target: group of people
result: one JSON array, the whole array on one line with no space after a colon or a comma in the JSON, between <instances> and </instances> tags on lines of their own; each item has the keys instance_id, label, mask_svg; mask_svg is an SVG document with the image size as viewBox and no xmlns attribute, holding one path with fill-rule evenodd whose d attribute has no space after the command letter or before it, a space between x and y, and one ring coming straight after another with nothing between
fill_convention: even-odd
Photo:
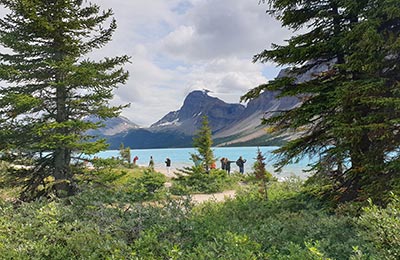
<instances>
[{"instance_id":1,"label":"group of people","mask_svg":"<svg viewBox=\"0 0 400 260\"><path fill-rule=\"evenodd\" d=\"M222 170L226 170L228 173L229 174L231 170L231 163L236 163L236 164L239 168L239 172L242 174L244 174L244 164L246 163L246 159L243 159L241 155L236 161L230 161L228 158L224 157L220 159L221 164L221 168ZM165 161L165 163L168 175L170 173L171 165L171 159L167 157ZM154 161L153 156L150 156L148 167L154 170ZM133 160L133 164L136 165L138 159L139 159L136 155ZM210 168L216 168L214 167L216 166L212 167Z\"/></svg>"},{"instance_id":2,"label":"group of people","mask_svg":"<svg viewBox=\"0 0 400 260\"><path fill-rule=\"evenodd\" d=\"M246 163L246 159L243 159L241 155L236 161L231 161L229 159L224 157L220 159L221 164L221 168L222 170L226 170L228 173L229 174L231 170L231 163L233 163L235 162L236 164L239 168L239 172L242 174L244 174L244 164Z\"/></svg>"},{"instance_id":3,"label":"group of people","mask_svg":"<svg viewBox=\"0 0 400 260\"><path fill-rule=\"evenodd\" d=\"M165 161L167 171L168 175L170 173L171 163L171 159L167 157ZM154 163L155 165L154 161L153 156L150 156L150 158L148 166L150 168L153 170L154 170ZM136 162L134 159L134 164L136 164ZM137 157L136 155L135 159Z\"/></svg>"}]
</instances>

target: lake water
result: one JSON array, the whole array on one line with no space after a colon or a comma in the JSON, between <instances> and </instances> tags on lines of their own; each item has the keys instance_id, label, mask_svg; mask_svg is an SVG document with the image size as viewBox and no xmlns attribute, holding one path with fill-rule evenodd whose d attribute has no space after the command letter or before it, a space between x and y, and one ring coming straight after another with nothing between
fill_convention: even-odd
<instances>
[{"instance_id":1,"label":"lake water","mask_svg":"<svg viewBox=\"0 0 400 260\"><path fill-rule=\"evenodd\" d=\"M168 149L138 149L140 150L132 149L131 152L131 158L138 156L139 160L136 162L140 166L147 166L152 155L155 163L155 168L161 170L165 169L165 160L168 156L172 161L171 170L174 171L185 166L190 166L194 164L190 159L190 154L197 151L193 148L172 148ZM257 147L217 147L212 149L217 160L217 167L220 167L219 159L225 157L232 161L236 161L241 156L248 161L245 164L245 173L251 171L257 155ZM294 174L301 177L305 177L308 175L302 171L306 169L309 162L308 160L303 160L298 163L289 165L283 168L281 173L274 172L273 164L275 161L271 152L279 147L273 147L269 146L267 147L259 147L266 159L266 169L278 177L286 177ZM120 157L119 150L108 150L95 155L102 158ZM238 168L235 163L231 163L231 171L238 171Z\"/></svg>"}]
</instances>

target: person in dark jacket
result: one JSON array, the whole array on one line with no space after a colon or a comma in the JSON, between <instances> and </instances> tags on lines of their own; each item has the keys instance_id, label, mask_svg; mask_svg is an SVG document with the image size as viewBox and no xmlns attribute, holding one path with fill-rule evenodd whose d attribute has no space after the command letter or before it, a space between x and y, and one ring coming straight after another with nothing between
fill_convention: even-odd
<instances>
[{"instance_id":1,"label":"person in dark jacket","mask_svg":"<svg viewBox=\"0 0 400 260\"><path fill-rule=\"evenodd\" d=\"M238 160L237 159L236 164L239 168L239 172L242 174L244 174L244 164L247 160L242 158L242 156L240 156Z\"/></svg>"},{"instance_id":2,"label":"person in dark jacket","mask_svg":"<svg viewBox=\"0 0 400 260\"><path fill-rule=\"evenodd\" d=\"M231 161L227 158L226 157L224 161L225 165L225 170L226 170L229 175L230 173L231 167L231 163L235 162L233 161Z\"/></svg>"},{"instance_id":3,"label":"person in dark jacket","mask_svg":"<svg viewBox=\"0 0 400 260\"><path fill-rule=\"evenodd\" d=\"M154 161L152 156L150 156L149 167L151 170L154 170Z\"/></svg>"},{"instance_id":4,"label":"person in dark jacket","mask_svg":"<svg viewBox=\"0 0 400 260\"><path fill-rule=\"evenodd\" d=\"M167 170L167 173L170 174L171 161L170 158L167 157L165 162Z\"/></svg>"},{"instance_id":5,"label":"person in dark jacket","mask_svg":"<svg viewBox=\"0 0 400 260\"><path fill-rule=\"evenodd\" d=\"M220 160L221 165L221 169L224 170L226 169L226 163L225 162L226 158L224 157L223 156Z\"/></svg>"}]
</instances>

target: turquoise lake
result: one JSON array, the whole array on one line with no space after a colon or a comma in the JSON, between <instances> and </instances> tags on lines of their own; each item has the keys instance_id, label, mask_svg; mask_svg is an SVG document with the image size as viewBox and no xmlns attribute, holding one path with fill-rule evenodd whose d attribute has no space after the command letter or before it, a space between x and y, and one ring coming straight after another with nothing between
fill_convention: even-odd
<instances>
[{"instance_id":1,"label":"turquoise lake","mask_svg":"<svg viewBox=\"0 0 400 260\"><path fill-rule=\"evenodd\" d=\"M172 162L171 169L174 171L185 166L190 166L194 164L190 159L190 154L197 151L193 148L171 148L167 149L132 149L131 154L132 160L136 155L140 159L136 162L140 166L147 166L152 155L155 163L155 168L161 171L165 168L165 160L168 156ZM219 159L225 157L232 161L236 161L241 156L248 161L245 164L245 173L251 171L257 155L257 147L217 147L212 149L217 160L217 167L220 167ZM271 153L271 152L279 147L265 146L267 147L259 147L266 159L266 169L278 177L287 177L291 175L296 175L301 177L305 177L308 175L302 171L308 167L309 160L304 159L298 163L289 165L283 168L280 173L274 171L273 164L276 160ZM119 150L108 150L95 155L101 158L119 157ZM235 163L231 163L231 171L238 171L238 168Z\"/></svg>"}]
</instances>

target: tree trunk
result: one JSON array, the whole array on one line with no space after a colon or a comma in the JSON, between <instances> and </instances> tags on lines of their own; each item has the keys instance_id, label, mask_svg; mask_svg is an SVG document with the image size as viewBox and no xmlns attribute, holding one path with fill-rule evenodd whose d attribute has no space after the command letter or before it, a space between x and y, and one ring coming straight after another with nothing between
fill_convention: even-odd
<instances>
[{"instance_id":1,"label":"tree trunk","mask_svg":"<svg viewBox=\"0 0 400 260\"><path fill-rule=\"evenodd\" d=\"M71 151L64 142L63 140L59 140L58 146L54 152L54 173L55 183L54 188L57 195L61 197L66 196L72 195L74 192L74 188L72 174L70 166L71 156ZM67 92L65 87L57 87L56 100L57 111L56 118L57 123L64 123L68 120L68 116L66 103L67 97ZM62 136L68 135L68 129L65 127L57 128L57 130L60 134Z\"/></svg>"},{"instance_id":2,"label":"tree trunk","mask_svg":"<svg viewBox=\"0 0 400 260\"><path fill-rule=\"evenodd\" d=\"M57 195L61 197L73 195L74 191L73 179L70 167L70 151L66 148L58 148L54 153L54 174L55 182L54 189Z\"/></svg>"}]
</instances>

